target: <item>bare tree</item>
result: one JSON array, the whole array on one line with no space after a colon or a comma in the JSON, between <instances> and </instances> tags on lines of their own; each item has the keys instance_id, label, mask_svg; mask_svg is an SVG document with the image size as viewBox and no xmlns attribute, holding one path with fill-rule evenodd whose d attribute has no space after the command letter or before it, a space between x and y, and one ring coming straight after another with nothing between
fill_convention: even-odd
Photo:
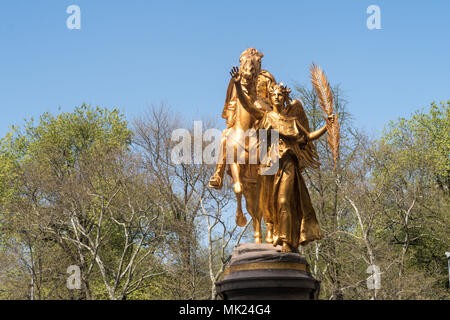
<instances>
[{"instance_id":1,"label":"bare tree","mask_svg":"<svg viewBox=\"0 0 450 320\"><path fill-rule=\"evenodd\" d=\"M173 239L170 243L170 259L175 267L173 275L179 278L189 279L184 285L179 286L179 281L174 292L178 294L183 293L181 298L195 299L199 294L198 289L204 281L204 270L197 264L202 258L200 240L198 234L200 230L197 225L202 213L202 203L208 202L210 193L206 184L212 172L212 167L201 164L178 164L173 162L171 156L172 149L177 142L172 140L172 133L179 128L192 128L191 124L183 123L172 115L167 106L163 105L157 107L152 107L141 117L134 120L134 129L135 135L134 140L135 150L142 158L142 169L156 187L158 191L158 196L164 204L165 210L170 215L169 226Z\"/></svg>"},{"instance_id":2,"label":"bare tree","mask_svg":"<svg viewBox=\"0 0 450 320\"><path fill-rule=\"evenodd\" d=\"M202 215L205 219L207 230L208 256L208 266L211 285L210 299L213 300L217 299L217 295L215 283L223 276L227 264L231 257L231 249L239 244L244 234L247 230L251 222L251 219L240 231L230 215L230 211L226 210L230 201L234 201L234 197L231 188L225 187L222 192L211 192L210 195L211 200L208 206L205 205L204 200L200 199ZM230 220L232 225L230 227Z\"/></svg>"}]
</instances>

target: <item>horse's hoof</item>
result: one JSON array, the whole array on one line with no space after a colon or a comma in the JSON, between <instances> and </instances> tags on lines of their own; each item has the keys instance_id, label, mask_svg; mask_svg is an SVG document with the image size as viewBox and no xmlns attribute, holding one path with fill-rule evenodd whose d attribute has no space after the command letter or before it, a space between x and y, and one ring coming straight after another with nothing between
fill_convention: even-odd
<instances>
[{"instance_id":1,"label":"horse's hoof","mask_svg":"<svg viewBox=\"0 0 450 320\"><path fill-rule=\"evenodd\" d=\"M255 243L257 244L261 244L262 242L261 237L255 237Z\"/></svg>"},{"instance_id":2,"label":"horse's hoof","mask_svg":"<svg viewBox=\"0 0 450 320\"><path fill-rule=\"evenodd\" d=\"M268 238L270 237L266 237L265 242L271 244L273 243L273 238L272 237Z\"/></svg>"},{"instance_id":3,"label":"horse's hoof","mask_svg":"<svg viewBox=\"0 0 450 320\"><path fill-rule=\"evenodd\" d=\"M285 242L284 241L282 247L281 252L286 253L293 252L293 250L289 244Z\"/></svg>"},{"instance_id":4,"label":"horse's hoof","mask_svg":"<svg viewBox=\"0 0 450 320\"><path fill-rule=\"evenodd\" d=\"M279 237L275 236L274 235L272 245L276 247L277 246L282 245L282 241Z\"/></svg>"},{"instance_id":5,"label":"horse's hoof","mask_svg":"<svg viewBox=\"0 0 450 320\"><path fill-rule=\"evenodd\" d=\"M247 224L247 220L244 214L241 212L236 215L236 224L241 227L243 227Z\"/></svg>"},{"instance_id":6,"label":"horse's hoof","mask_svg":"<svg viewBox=\"0 0 450 320\"><path fill-rule=\"evenodd\" d=\"M219 190L222 188L222 179L217 175L215 175L210 178L208 186L211 188L213 188Z\"/></svg>"}]
</instances>

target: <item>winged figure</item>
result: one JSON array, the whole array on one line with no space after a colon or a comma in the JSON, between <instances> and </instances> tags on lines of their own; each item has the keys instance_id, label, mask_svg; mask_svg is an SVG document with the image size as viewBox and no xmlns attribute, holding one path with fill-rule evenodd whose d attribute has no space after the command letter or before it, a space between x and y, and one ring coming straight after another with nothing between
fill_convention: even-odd
<instances>
[{"instance_id":1,"label":"winged figure","mask_svg":"<svg viewBox=\"0 0 450 320\"><path fill-rule=\"evenodd\" d=\"M279 159L278 171L273 175L258 175L257 210L263 213L265 221L268 226L268 237L265 242L271 242L274 246L282 244L282 252L289 252L296 251L299 246L323 238L306 185L302 176L302 170L306 167L318 168L319 164L316 150L312 142L327 132L328 124L315 131L310 132L309 124L301 102L297 100L291 101L290 95L290 89L286 88L282 83L273 85L269 90L271 109L258 107L261 101L252 99L245 91L240 81L241 76L237 68L233 68L230 73L234 81L237 97L240 103L250 114L257 119L259 128L267 130L269 134L275 130L279 136L278 143L270 146L267 153L272 153L274 147ZM327 123L333 125L335 116L330 114L327 118Z\"/></svg>"}]
</instances>

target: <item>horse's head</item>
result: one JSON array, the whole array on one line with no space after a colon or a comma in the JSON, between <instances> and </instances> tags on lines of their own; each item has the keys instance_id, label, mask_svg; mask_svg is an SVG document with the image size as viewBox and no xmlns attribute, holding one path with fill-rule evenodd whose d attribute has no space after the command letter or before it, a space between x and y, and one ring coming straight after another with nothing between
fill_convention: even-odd
<instances>
[{"instance_id":1,"label":"horse's head","mask_svg":"<svg viewBox=\"0 0 450 320\"><path fill-rule=\"evenodd\" d=\"M260 52L253 48L249 48L242 53L240 57L240 63L239 70L244 84L254 81L260 72L261 70L261 59L264 55Z\"/></svg>"}]
</instances>

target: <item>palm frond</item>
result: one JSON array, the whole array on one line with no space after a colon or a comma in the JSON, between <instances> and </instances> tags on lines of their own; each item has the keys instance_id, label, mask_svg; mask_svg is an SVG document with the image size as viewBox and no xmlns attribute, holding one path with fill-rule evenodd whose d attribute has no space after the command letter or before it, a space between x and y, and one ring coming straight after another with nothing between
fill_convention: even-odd
<instances>
[{"instance_id":1,"label":"palm frond","mask_svg":"<svg viewBox=\"0 0 450 320\"><path fill-rule=\"evenodd\" d=\"M328 139L327 141L333 156L334 165L334 169L336 169L336 164L339 154L339 141L340 127L337 113L335 116L335 120L333 124L329 121L328 117L334 113L333 102L333 92L324 72L321 68L317 66L313 63L310 68L311 78L312 85L315 90L319 100L319 104L321 108L325 113L324 117L326 121L328 134Z\"/></svg>"}]
</instances>

